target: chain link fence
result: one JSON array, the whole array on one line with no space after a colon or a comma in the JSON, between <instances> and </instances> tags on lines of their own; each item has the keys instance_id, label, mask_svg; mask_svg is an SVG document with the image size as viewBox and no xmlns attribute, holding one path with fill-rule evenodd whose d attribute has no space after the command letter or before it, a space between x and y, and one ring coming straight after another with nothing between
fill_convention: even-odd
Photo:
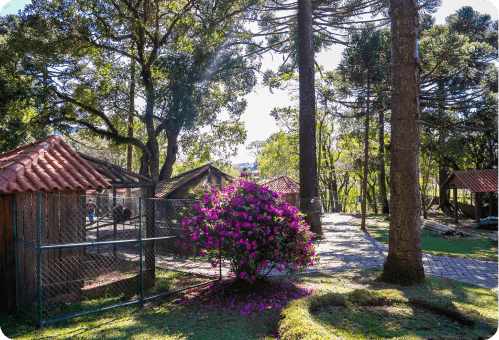
<instances>
[{"instance_id":1,"label":"chain link fence","mask_svg":"<svg viewBox=\"0 0 499 340\"><path fill-rule=\"evenodd\" d=\"M177 242L183 234L181 220L193 214L194 200L182 200L148 199L137 197L89 196L71 193L55 194L36 192L20 194L16 200L15 213L16 298L18 308L36 321L40 325L122 306L131 305L214 281L221 278L222 268L213 268L209 259L199 258L199 249L193 248L184 249Z\"/></svg>"}]
</instances>

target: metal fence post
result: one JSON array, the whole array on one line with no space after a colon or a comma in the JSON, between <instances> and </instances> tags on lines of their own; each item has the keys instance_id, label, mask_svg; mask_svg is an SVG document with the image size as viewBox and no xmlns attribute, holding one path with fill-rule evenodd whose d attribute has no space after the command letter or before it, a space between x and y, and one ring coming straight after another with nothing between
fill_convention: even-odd
<instances>
[{"instance_id":1,"label":"metal fence post","mask_svg":"<svg viewBox=\"0 0 499 340\"><path fill-rule=\"evenodd\" d=\"M139 252L140 274L140 284L141 294L140 298L142 307L144 306L144 292L143 271L143 251L142 230L142 197L139 197L139 234L140 248Z\"/></svg>"},{"instance_id":2,"label":"metal fence post","mask_svg":"<svg viewBox=\"0 0 499 340\"><path fill-rule=\"evenodd\" d=\"M221 282L222 278L222 238L220 234L219 235L219 279Z\"/></svg>"},{"instance_id":3,"label":"metal fence post","mask_svg":"<svg viewBox=\"0 0 499 340\"><path fill-rule=\"evenodd\" d=\"M37 225L38 223L37 230L38 230L37 237L37 255L38 273L37 271L38 279L38 302L39 306L38 310L39 316L39 327L42 327L43 322L42 321L42 282L42 274L41 251L41 193L39 190L37 199Z\"/></svg>"}]
</instances>

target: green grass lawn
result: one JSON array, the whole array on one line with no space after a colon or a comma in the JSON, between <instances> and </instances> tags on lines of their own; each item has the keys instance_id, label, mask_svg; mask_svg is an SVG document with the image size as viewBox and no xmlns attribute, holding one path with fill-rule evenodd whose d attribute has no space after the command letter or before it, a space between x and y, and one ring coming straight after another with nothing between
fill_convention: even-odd
<instances>
[{"instance_id":1,"label":"green grass lawn","mask_svg":"<svg viewBox=\"0 0 499 340\"><path fill-rule=\"evenodd\" d=\"M498 261L498 247L492 240L487 237L471 237L455 239L445 239L439 236L439 232L425 229L421 229L421 244L423 252L438 255L479 260ZM389 225L383 224L373 225L371 224L366 226L370 235L377 240L388 245Z\"/></svg>"},{"instance_id":2,"label":"green grass lawn","mask_svg":"<svg viewBox=\"0 0 499 340\"><path fill-rule=\"evenodd\" d=\"M428 276L425 284L412 287L403 287L379 282L374 279L380 274L380 268L367 270L298 276L293 278L277 279L263 283L252 289L245 285L227 282L210 287L197 288L165 299L155 300L142 309L138 306L118 308L114 310L51 324L40 330L27 318L0 314L0 327L7 337L17 339L223 339L321 339L335 338L356 339L379 338L412 339L475 339L491 337L497 328L497 292L452 280Z\"/></svg>"}]
</instances>

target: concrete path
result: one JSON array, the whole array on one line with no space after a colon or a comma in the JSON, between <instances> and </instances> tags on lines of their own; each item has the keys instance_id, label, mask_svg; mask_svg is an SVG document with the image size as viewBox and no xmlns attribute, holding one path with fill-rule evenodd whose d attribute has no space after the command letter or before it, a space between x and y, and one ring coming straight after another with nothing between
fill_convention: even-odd
<instances>
[{"instance_id":1,"label":"concrete path","mask_svg":"<svg viewBox=\"0 0 499 340\"><path fill-rule=\"evenodd\" d=\"M319 265L314 267L311 271L362 269L380 266L385 262L388 251L388 246L375 240L367 234L361 231L359 226L347 225L352 216L342 214L327 214L322 219L325 238L316 243L317 252L321 259ZM498 262L462 259L428 254L423 254L425 273L471 283L488 289L497 290L498 286Z\"/></svg>"}]
</instances>

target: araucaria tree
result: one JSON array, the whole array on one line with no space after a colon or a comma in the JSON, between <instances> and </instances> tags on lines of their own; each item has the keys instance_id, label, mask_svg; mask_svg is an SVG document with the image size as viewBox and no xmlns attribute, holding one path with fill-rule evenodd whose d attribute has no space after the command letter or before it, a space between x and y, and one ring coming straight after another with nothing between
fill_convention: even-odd
<instances>
[{"instance_id":1,"label":"araucaria tree","mask_svg":"<svg viewBox=\"0 0 499 340\"><path fill-rule=\"evenodd\" d=\"M316 127L315 94L314 52L312 36L313 29L312 22L312 0L298 0L298 57L299 79L299 150L300 156L299 160L300 184L300 209L307 214L307 221L311 227L311 230L318 235L322 235L322 229L320 219L319 202L316 151Z\"/></svg>"},{"instance_id":2,"label":"araucaria tree","mask_svg":"<svg viewBox=\"0 0 499 340\"><path fill-rule=\"evenodd\" d=\"M383 100L387 85L390 78L388 67L389 59L389 53L387 53L387 47L389 43L389 33L385 30L376 30L372 24L367 24L362 31L352 34L349 42L350 44L345 50L338 69L338 73L342 83L339 89L340 94L344 97L353 97L356 102L349 106L354 110L360 111L359 116L364 116L365 120L364 139L364 158L362 182L362 198L361 208L362 212L361 229L365 230L369 157L369 136L371 113L373 107L371 98L376 97L377 105L381 117L383 117ZM380 139L385 138L381 129ZM382 181L384 185L384 171L382 173ZM383 123L381 118L380 124L382 128ZM384 164L379 167L384 170ZM383 193L386 198L386 189ZM384 163L383 158L380 163Z\"/></svg>"},{"instance_id":3,"label":"araucaria tree","mask_svg":"<svg viewBox=\"0 0 499 340\"><path fill-rule=\"evenodd\" d=\"M420 33L419 15L416 0L390 0L390 6L392 50L391 67L392 73L391 126L392 137L391 142L390 195L390 217L389 250L381 278L382 280L401 284L414 284L421 283L424 279L424 269L422 260L421 241L419 187L419 148L420 144L419 131L419 71L418 40Z\"/></svg>"}]
</instances>

